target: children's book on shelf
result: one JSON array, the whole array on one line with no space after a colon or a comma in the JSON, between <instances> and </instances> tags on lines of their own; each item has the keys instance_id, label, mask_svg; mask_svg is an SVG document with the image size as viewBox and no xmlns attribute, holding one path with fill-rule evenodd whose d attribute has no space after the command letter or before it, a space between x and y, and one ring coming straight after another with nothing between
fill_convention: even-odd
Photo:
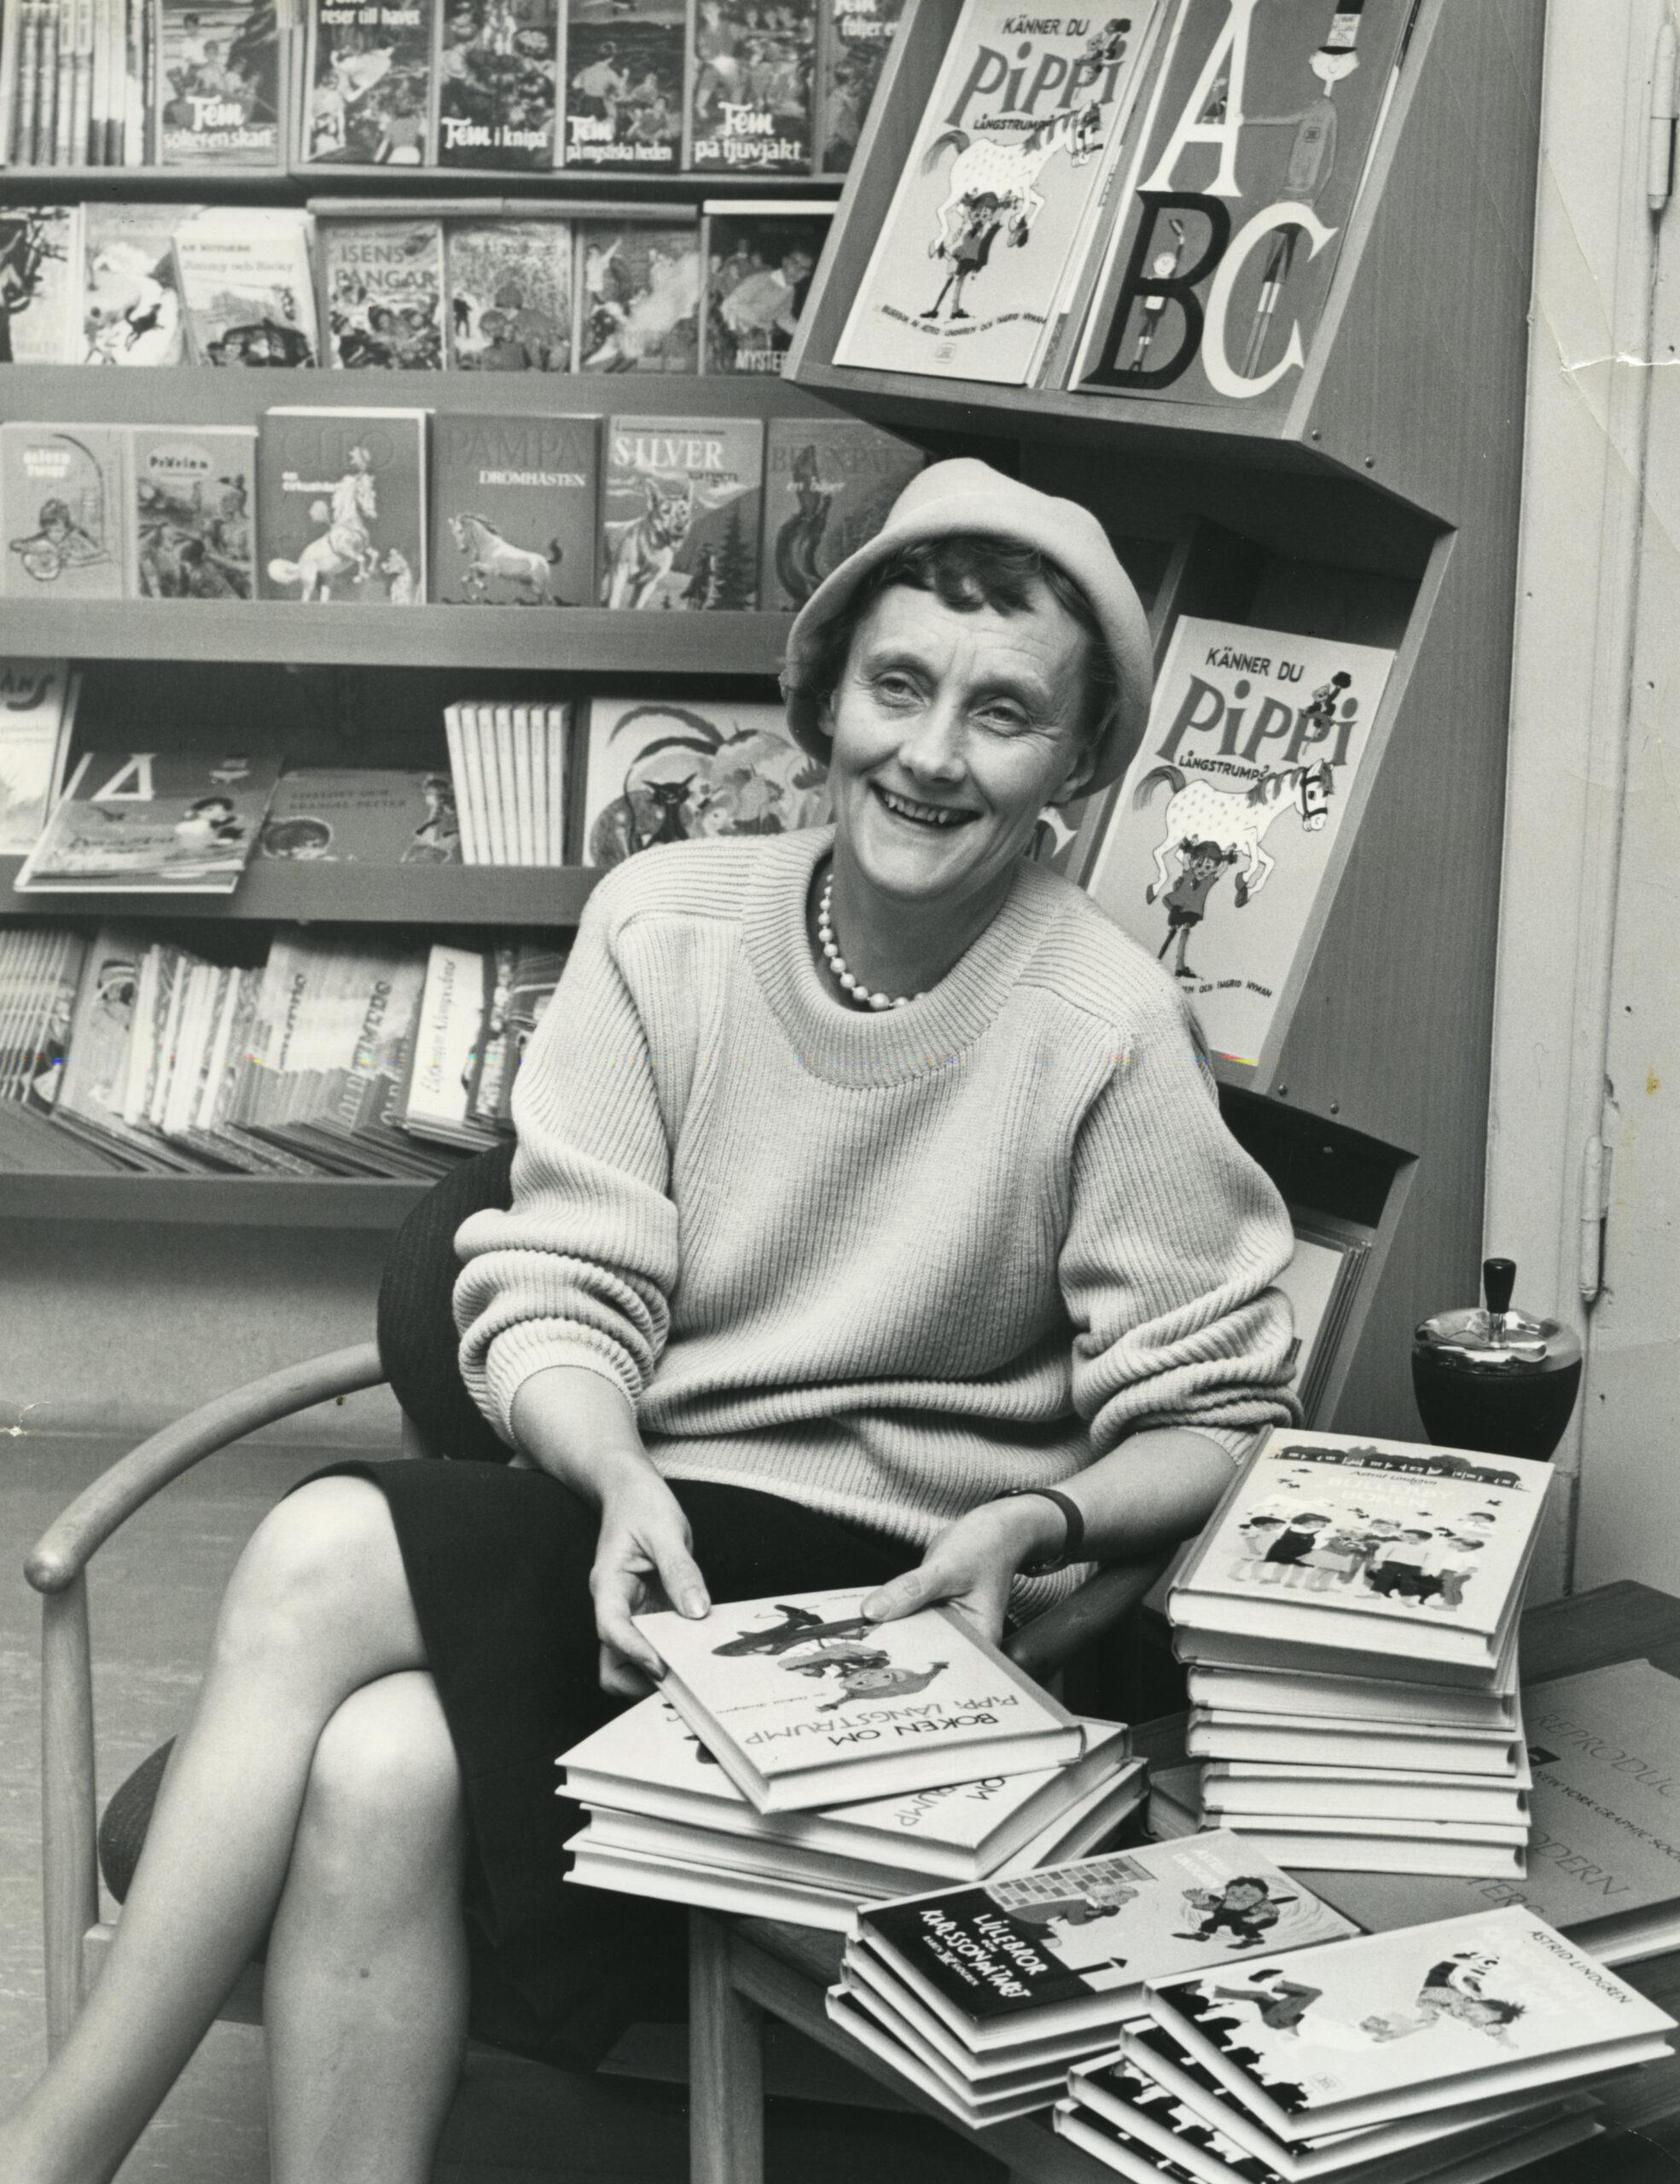
<instances>
[{"instance_id":1,"label":"children's book on shelf","mask_svg":"<svg viewBox=\"0 0 1680 2184\"><path fill-rule=\"evenodd\" d=\"M1017 385L1029 385L1052 329L1057 296L1120 142L1157 8L1148 0L1123 18L1023 17L1003 0L967 0L835 353L840 365Z\"/></svg>"},{"instance_id":2,"label":"children's book on shelf","mask_svg":"<svg viewBox=\"0 0 1680 2184\"><path fill-rule=\"evenodd\" d=\"M451 220L445 224L448 361L451 368L462 370L565 372L570 369L573 312L573 226L567 219Z\"/></svg>"},{"instance_id":3,"label":"children's book on shelf","mask_svg":"<svg viewBox=\"0 0 1680 2184\"><path fill-rule=\"evenodd\" d=\"M1369 781L1371 733L1394 657L1392 650L1185 616L1178 621L1155 688L1148 729L1124 780L1112 793L1107 824L1085 884L1093 898L1172 973L1195 1007L1211 1050L1232 1060L1253 1066L1264 1054L1292 975L1311 941Z\"/></svg>"},{"instance_id":4,"label":"children's book on shelf","mask_svg":"<svg viewBox=\"0 0 1680 2184\"><path fill-rule=\"evenodd\" d=\"M434 11L445 0L302 0L305 27L304 107L299 127L303 164L421 166L430 160L435 139L433 54Z\"/></svg>"},{"instance_id":5,"label":"children's book on shelf","mask_svg":"<svg viewBox=\"0 0 1680 2184\"><path fill-rule=\"evenodd\" d=\"M602 479L600 602L611 608L642 611L741 611L758 605L758 543L761 522L764 426L759 418L639 415L608 418Z\"/></svg>"},{"instance_id":6,"label":"children's book on shelf","mask_svg":"<svg viewBox=\"0 0 1680 2184\"><path fill-rule=\"evenodd\" d=\"M311 218L300 210L241 207L201 212L176 226L173 241L174 264L190 359L201 364L267 368L308 367L319 363L320 350L311 255Z\"/></svg>"},{"instance_id":7,"label":"children's book on shelf","mask_svg":"<svg viewBox=\"0 0 1680 2184\"><path fill-rule=\"evenodd\" d=\"M79 694L80 676L63 659L0 658L0 856L21 856L32 848L60 791Z\"/></svg>"},{"instance_id":8,"label":"children's book on shelf","mask_svg":"<svg viewBox=\"0 0 1680 2184\"><path fill-rule=\"evenodd\" d=\"M208 601L249 600L254 596L253 538L257 433L254 427L212 427L201 428L131 427L130 469L133 494L133 595L138 598Z\"/></svg>"},{"instance_id":9,"label":"children's book on shelf","mask_svg":"<svg viewBox=\"0 0 1680 2184\"><path fill-rule=\"evenodd\" d=\"M562 0L438 0L438 165L446 169L549 170L555 165L559 32L557 10Z\"/></svg>"},{"instance_id":10,"label":"children's book on shelf","mask_svg":"<svg viewBox=\"0 0 1680 2184\"><path fill-rule=\"evenodd\" d=\"M792 742L782 706L689 696L676 700L633 696L590 699L579 848L584 863L607 867L658 843L741 834L777 834L824 822L829 813L825 769Z\"/></svg>"},{"instance_id":11,"label":"children's book on shelf","mask_svg":"<svg viewBox=\"0 0 1680 2184\"><path fill-rule=\"evenodd\" d=\"M259 860L353 863L384 866L461 863L462 854L453 784L447 770L309 766L289 770L282 776L270 799L255 852Z\"/></svg>"},{"instance_id":12,"label":"children's book on shelf","mask_svg":"<svg viewBox=\"0 0 1680 2184\"><path fill-rule=\"evenodd\" d=\"M0 284L0 363L67 363L80 360L83 269L80 207L19 205L0 207L0 265L5 271Z\"/></svg>"},{"instance_id":13,"label":"children's book on shelf","mask_svg":"<svg viewBox=\"0 0 1680 2184\"><path fill-rule=\"evenodd\" d=\"M0 529L3 529L4 558L0 568L0 597L84 601L119 599L125 595L130 556L128 451L125 427L98 424L54 425L7 422L0 425Z\"/></svg>"},{"instance_id":14,"label":"children's book on shelf","mask_svg":"<svg viewBox=\"0 0 1680 2184\"><path fill-rule=\"evenodd\" d=\"M927 460L922 450L890 433L857 420L835 415L808 418L770 417L766 425L764 526L760 581L760 603L766 608L795 613L837 566L880 531L898 496Z\"/></svg>"},{"instance_id":15,"label":"children's book on shelf","mask_svg":"<svg viewBox=\"0 0 1680 2184\"><path fill-rule=\"evenodd\" d=\"M459 802L464 862L474 864L559 865L564 862L567 804L567 760L572 708L567 703L480 703L462 701L445 707L445 724Z\"/></svg>"},{"instance_id":16,"label":"children's book on shelf","mask_svg":"<svg viewBox=\"0 0 1680 2184\"><path fill-rule=\"evenodd\" d=\"M688 163L696 171L716 173L810 173L812 166L812 124L817 0L783 0L783 4L765 7L755 0L694 0Z\"/></svg>"},{"instance_id":17,"label":"children's book on shelf","mask_svg":"<svg viewBox=\"0 0 1680 2184\"><path fill-rule=\"evenodd\" d=\"M1514 2092L1537 2092L1646 2060L1666 2059L1674 2020L1531 1913L1514 1907L1382 1934L1358 1937L1230 1968L1150 1984L1148 2011L1278 2140L1288 2146L1334 2132L1368 2128L1372 2154L1386 2150L1382 2126Z\"/></svg>"},{"instance_id":18,"label":"children's book on shelf","mask_svg":"<svg viewBox=\"0 0 1680 2184\"><path fill-rule=\"evenodd\" d=\"M320 232L328 360L334 369L439 370L445 366L445 257L443 222L436 219L367 220L333 218L322 222Z\"/></svg>"},{"instance_id":19,"label":"children's book on shelf","mask_svg":"<svg viewBox=\"0 0 1680 2184\"><path fill-rule=\"evenodd\" d=\"M226 169L278 169L285 156L280 141L280 46L276 9L266 0L157 0L152 32L156 46L155 160L161 166L213 171Z\"/></svg>"},{"instance_id":20,"label":"children's book on shelf","mask_svg":"<svg viewBox=\"0 0 1680 2184\"><path fill-rule=\"evenodd\" d=\"M702 206L702 251L707 273L700 369L710 375L781 374L834 215L831 204L715 200Z\"/></svg>"},{"instance_id":21,"label":"children's book on shelf","mask_svg":"<svg viewBox=\"0 0 1680 2184\"><path fill-rule=\"evenodd\" d=\"M682 0L567 0L563 135L559 165L572 171L674 171L687 164L683 158L687 12Z\"/></svg>"},{"instance_id":22,"label":"children's book on shelf","mask_svg":"<svg viewBox=\"0 0 1680 2184\"><path fill-rule=\"evenodd\" d=\"M430 950L410 1068L403 1090L402 1119L406 1129L422 1139L467 1152L485 1149L498 1141L495 1129L473 1118L472 1096L475 1065L480 1061L490 992L486 975L489 966L484 952L458 945L436 943Z\"/></svg>"},{"instance_id":23,"label":"children's book on shelf","mask_svg":"<svg viewBox=\"0 0 1680 2184\"><path fill-rule=\"evenodd\" d=\"M264 412L259 434L258 553L260 596L318 603L334 601L408 606L421 603L427 595L427 412L420 409L272 407Z\"/></svg>"},{"instance_id":24,"label":"children's book on shelf","mask_svg":"<svg viewBox=\"0 0 1680 2184\"><path fill-rule=\"evenodd\" d=\"M1294 1325L1293 1381L1306 1423L1312 1423L1335 1365L1341 1340L1370 1258L1370 1231L1310 1208L1291 1206L1290 1216L1296 1239L1293 1256L1276 1283L1290 1301Z\"/></svg>"},{"instance_id":25,"label":"children's book on shelf","mask_svg":"<svg viewBox=\"0 0 1680 2184\"><path fill-rule=\"evenodd\" d=\"M16 880L17 889L163 893L231 892L249 859L277 771L269 758L193 752L84 752Z\"/></svg>"},{"instance_id":26,"label":"children's book on shelf","mask_svg":"<svg viewBox=\"0 0 1680 2184\"><path fill-rule=\"evenodd\" d=\"M1362 7L1297 12L1261 26L1250 7L1232 8L1227 0L1178 0L1122 195L1105 239L1106 255L1072 377L1082 387L1203 404L1288 402L1306 363L1412 13L1410 0L1363 0Z\"/></svg>"},{"instance_id":27,"label":"children's book on shelf","mask_svg":"<svg viewBox=\"0 0 1680 2184\"><path fill-rule=\"evenodd\" d=\"M81 225L84 257L82 363L127 367L173 366L187 360L186 334L173 253L174 229L204 209L197 205L106 203L90 200L83 208Z\"/></svg>"},{"instance_id":28,"label":"children's book on shelf","mask_svg":"<svg viewBox=\"0 0 1680 2184\"><path fill-rule=\"evenodd\" d=\"M596 417L534 412L441 413L435 421L432 497L433 596L445 603L485 606L578 607L595 605L601 424Z\"/></svg>"},{"instance_id":29,"label":"children's book on shelf","mask_svg":"<svg viewBox=\"0 0 1680 2184\"><path fill-rule=\"evenodd\" d=\"M903 0L823 0L819 27L815 142L817 169L822 174L843 174L850 170L902 12Z\"/></svg>"},{"instance_id":30,"label":"children's book on shelf","mask_svg":"<svg viewBox=\"0 0 1680 2184\"><path fill-rule=\"evenodd\" d=\"M860 1611L870 1589L851 1588L782 1599L719 1604L699 1619L662 1610L637 1616L637 1628L665 1664L664 1691L758 1810L799 1810L972 1779L977 1771L1009 1776L1077 1760L1085 1748L1083 1726L951 1610L934 1607L889 1623L871 1623Z\"/></svg>"},{"instance_id":31,"label":"children's book on shelf","mask_svg":"<svg viewBox=\"0 0 1680 2184\"><path fill-rule=\"evenodd\" d=\"M573 369L586 373L694 374L697 370L702 274L698 225L628 220L618 223L596 220L578 222L574 246Z\"/></svg>"}]
</instances>

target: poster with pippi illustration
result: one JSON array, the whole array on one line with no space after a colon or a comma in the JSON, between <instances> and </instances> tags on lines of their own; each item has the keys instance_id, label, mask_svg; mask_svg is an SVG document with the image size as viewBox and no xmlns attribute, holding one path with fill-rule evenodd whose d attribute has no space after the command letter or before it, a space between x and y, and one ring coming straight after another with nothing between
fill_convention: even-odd
<instances>
[{"instance_id":1,"label":"poster with pippi illustration","mask_svg":"<svg viewBox=\"0 0 1680 2184\"><path fill-rule=\"evenodd\" d=\"M1170 971L1192 1004L1212 1053L1253 1066L1258 1060L1336 851L1395 654L1388 649L1185 616L1178 623L1160 676L1144 739L1118 790L1086 885L1094 900Z\"/></svg>"}]
</instances>

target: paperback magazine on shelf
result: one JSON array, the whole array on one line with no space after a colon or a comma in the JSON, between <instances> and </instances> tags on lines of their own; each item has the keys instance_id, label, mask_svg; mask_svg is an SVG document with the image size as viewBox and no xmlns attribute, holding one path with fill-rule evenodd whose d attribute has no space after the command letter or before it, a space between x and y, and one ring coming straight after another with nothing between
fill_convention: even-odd
<instances>
[{"instance_id":1,"label":"paperback magazine on shelf","mask_svg":"<svg viewBox=\"0 0 1680 2184\"><path fill-rule=\"evenodd\" d=\"M459 370L565 372L570 369L573 318L573 224L567 219L450 220L445 226L449 365Z\"/></svg>"},{"instance_id":2,"label":"paperback magazine on shelf","mask_svg":"<svg viewBox=\"0 0 1680 2184\"><path fill-rule=\"evenodd\" d=\"M250 600L254 595L253 524L257 433L253 427L210 427L199 429L134 427L130 444L134 540L133 594L137 598L211 601Z\"/></svg>"},{"instance_id":3,"label":"paperback magazine on shelf","mask_svg":"<svg viewBox=\"0 0 1680 2184\"><path fill-rule=\"evenodd\" d=\"M707 272L700 369L709 375L781 375L830 224L834 206L825 202L762 202L717 200L702 206L702 248Z\"/></svg>"},{"instance_id":4,"label":"paperback magazine on shelf","mask_svg":"<svg viewBox=\"0 0 1680 2184\"><path fill-rule=\"evenodd\" d=\"M683 156L687 11L683 0L566 0L564 131L558 165L572 171L675 171L687 164Z\"/></svg>"},{"instance_id":5,"label":"paperback magazine on shelf","mask_svg":"<svg viewBox=\"0 0 1680 2184\"><path fill-rule=\"evenodd\" d=\"M847 1588L782 1599L718 1604L700 1619L663 1610L636 1616L636 1626L666 1666L662 1689L759 1811L802 1809L972 1779L978 1771L1004 1775L1039 1771L1080 1757L1085 1737L1081 1724L952 1611L934 1607L888 1623L873 1623L860 1612L870 1588Z\"/></svg>"},{"instance_id":6,"label":"paperback magazine on shelf","mask_svg":"<svg viewBox=\"0 0 1680 2184\"><path fill-rule=\"evenodd\" d=\"M751 0L694 0L687 166L701 173L809 173L812 159L812 108L818 0L784 0L772 8L753 5Z\"/></svg>"},{"instance_id":7,"label":"paperback magazine on shelf","mask_svg":"<svg viewBox=\"0 0 1680 2184\"><path fill-rule=\"evenodd\" d=\"M694 374L697 371L702 275L697 224L591 221L578 223L576 243L575 315L572 347L575 369L583 373Z\"/></svg>"},{"instance_id":8,"label":"paperback magazine on shelf","mask_svg":"<svg viewBox=\"0 0 1680 2184\"><path fill-rule=\"evenodd\" d=\"M764 423L757 417L637 415L609 417L602 478L600 603L611 608L642 611L741 611L757 607L764 441Z\"/></svg>"},{"instance_id":9,"label":"paperback magazine on shelf","mask_svg":"<svg viewBox=\"0 0 1680 2184\"><path fill-rule=\"evenodd\" d=\"M835 363L851 367L1024 386L1031 383L1053 327L1055 302L1119 147L1156 12L1155 0L1142 0L1126 17L1023 17L1009 0L967 0L835 353Z\"/></svg>"},{"instance_id":10,"label":"paperback magazine on shelf","mask_svg":"<svg viewBox=\"0 0 1680 2184\"><path fill-rule=\"evenodd\" d=\"M132 368L172 366L187 361L186 335L172 245L176 228L205 209L198 205L106 203L92 200L83 207L81 221L84 270L82 311L84 338L78 361L96 365Z\"/></svg>"},{"instance_id":11,"label":"paperback magazine on shelf","mask_svg":"<svg viewBox=\"0 0 1680 2184\"><path fill-rule=\"evenodd\" d=\"M276 9L267 0L157 0L150 32L156 42L156 165L197 170L278 168L283 161L279 117L280 50Z\"/></svg>"},{"instance_id":12,"label":"paperback magazine on shelf","mask_svg":"<svg viewBox=\"0 0 1680 2184\"><path fill-rule=\"evenodd\" d=\"M273 407L264 412L259 434L258 556L260 596L317 603L340 601L410 607L425 600L427 577L427 412L419 409L297 406Z\"/></svg>"},{"instance_id":13,"label":"paperback magazine on shelf","mask_svg":"<svg viewBox=\"0 0 1680 2184\"><path fill-rule=\"evenodd\" d=\"M4 557L0 563L0 597L75 601L121 599L130 555L128 445L125 427L102 424L52 425L11 421L0 424L0 528L3 528Z\"/></svg>"},{"instance_id":14,"label":"paperback magazine on shelf","mask_svg":"<svg viewBox=\"0 0 1680 2184\"><path fill-rule=\"evenodd\" d=\"M764 608L795 613L840 562L880 531L900 492L926 462L923 450L877 427L834 415L820 418L770 417L766 426L764 526L759 601Z\"/></svg>"},{"instance_id":15,"label":"paperback magazine on shelf","mask_svg":"<svg viewBox=\"0 0 1680 2184\"><path fill-rule=\"evenodd\" d=\"M62 363L78 361L81 354L81 307L84 270L80 208L73 206L0 206L0 265L6 267L6 280L0 286L0 363Z\"/></svg>"},{"instance_id":16,"label":"paperback magazine on shelf","mask_svg":"<svg viewBox=\"0 0 1680 2184\"><path fill-rule=\"evenodd\" d=\"M381 866L461 863L462 850L453 784L446 770L308 767L290 770L281 777L270 802L255 852L259 860L353 863Z\"/></svg>"},{"instance_id":17,"label":"paperback magazine on shelf","mask_svg":"<svg viewBox=\"0 0 1680 2184\"><path fill-rule=\"evenodd\" d=\"M1145 736L1113 799L1086 885L1091 897L1170 970L1192 1002L1212 1052L1248 1066L1259 1062L1336 857L1350 803L1361 791L1372 729L1394 657L1392 650L1185 616L1179 619L1158 680Z\"/></svg>"},{"instance_id":18,"label":"paperback magazine on shelf","mask_svg":"<svg viewBox=\"0 0 1680 2184\"><path fill-rule=\"evenodd\" d=\"M175 270L191 361L224 367L293 368L315 366L321 358L310 249L311 218L303 211L237 207L201 212L177 224L172 239Z\"/></svg>"},{"instance_id":19,"label":"paperback magazine on shelf","mask_svg":"<svg viewBox=\"0 0 1680 2184\"><path fill-rule=\"evenodd\" d=\"M231 892L249 859L277 772L269 759L197 752L84 752L15 882L20 892L54 890L163 893Z\"/></svg>"},{"instance_id":20,"label":"paperback magazine on shelf","mask_svg":"<svg viewBox=\"0 0 1680 2184\"><path fill-rule=\"evenodd\" d=\"M598 418L533 412L442 413L435 421L432 497L433 596L445 603L483 606L580 607L595 604L600 441Z\"/></svg>"},{"instance_id":21,"label":"paperback magazine on shelf","mask_svg":"<svg viewBox=\"0 0 1680 2184\"><path fill-rule=\"evenodd\" d=\"M0 856L19 856L31 850L58 794L79 694L80 677L64 659L0 658Z\"/></svg>"},{"instance_id":22,"label":"paperback magazine on shelf","mask_svg":"<svg viewBox=\"0 0 1680 2184\"><path fill-rule=\"evenodd\" d=\"M820 28L816 129L817 171L823 175L849 171L902 11L903 0L827 0Z\"/></svg>"},{"instance_id":23,"label":"paperback magazine on shelf","mask_svg":"<svg viewBox=\"0 0 1680 2184\"><path fill-rule=\"evenodd\" d=\"M437 165L445 169L474 168L543 171L555 166L560 0L433 0L439 10Z\"/></svg>"},{"instance_id":24,"label":"paperback magazine on shelf","mask_svg":"<svg viewBox=\"0 0 1680 2184\"><path fill-rule=\"evenodd\" d=\"M689 696L673 700L633 696L590 699L580 846L584 864L603 868L659 843L725 836L785 832L823 822L830 816L825 770L792 741L782 706Z\"/></svg>"},{"instance_id":25,"label":"paperback magazine on shelf","mask_svg":"<svg viewBox=\"0 0 1680 2184\"><path fill-rule=\"evenodd\" d=\"M1412 0L1363 0L1361 7L1255 7L1254 0L1177 0L1079 347L1072 383L1084 388L1206 404L1288 399L1306 363L1412 14Z\"/></svg>"},{"instance_id":26,"label":"paperback magazine on shelf","mask_svg":"<svg viewBox=\"0 0 1680 2184\"><path fill-rule=\"evenodd\" d=\"M302 0L305 28L304 111L301 125L301 154L304 164L420 166L428 162L435 139L433 45L436 9L447 0Z\"/></svg>"},{"instance_id":27,"label":"paperback magazine on shelf","mask_svg":"<svg viewBox=\"0 0 1680 2184\"><path fill-rule=\"evenodd\" d=\"M333 220L322 222L320 231L328 360L334 368L439 371L445 363L445 262L443 224L439 220Z\"/></svg>"}]
</instances>

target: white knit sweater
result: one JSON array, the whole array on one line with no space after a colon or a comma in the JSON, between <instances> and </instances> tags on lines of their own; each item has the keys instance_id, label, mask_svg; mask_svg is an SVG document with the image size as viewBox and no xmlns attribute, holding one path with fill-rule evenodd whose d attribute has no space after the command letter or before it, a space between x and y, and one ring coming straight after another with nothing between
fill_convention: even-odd
<instances>
[{"instance_id":1,"label":"white knit sweater","mask_svg":"<svg viewBox=\"0 0 1680 2184\"><path fill-rule=\"evenodd\" d=\"M804 913L814 869L833 838L825 828L786 836L675 845L635 855L599 886L517 1083L513 1211L476 1213L461 1228L456 1307L465 1383L503 1436L522 1380L552 1365L586 1368L625 1391L662 1473L771 1490L921 1545L947 1520L1007 1487L1060 1482L1142 1426L1186 1425L1241 1454L1258 1427L1296 1414L1284 1383L1291 1316L1273 1281L1291 1255L1293 1234L1278 1194L1226 1131L1181 997L1168 976L1066 880L1025 863L995 921L943 981L901 1011L855 1013L810 956Z\"/></svg>"}]
</instances>

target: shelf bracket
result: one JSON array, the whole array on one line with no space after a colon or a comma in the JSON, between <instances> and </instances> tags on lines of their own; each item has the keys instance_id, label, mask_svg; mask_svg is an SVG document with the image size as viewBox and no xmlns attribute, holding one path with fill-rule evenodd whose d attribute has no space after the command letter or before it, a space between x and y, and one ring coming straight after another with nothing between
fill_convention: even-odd
<instances>
[{"instance_id":1,"label":"shelf bracket","mask_svg":"<svg viewBox=\"0 0 1680 2184\"><path fill-rule=\"evenodd\" d=\"M1680 44L1672 16L1665 9L1656 34L1652 67L1651 99L1648 113L1647 194L1648 210L1660 216L1670 201L1672 193L1676 119L1680 116L1680 81L1676 72L1680 61Z\"/></svg>"},{"instance_id":2,"label":"shelf bracket","mask_svg":"<svg viewBox=\"0 0 1680 2184\"><path fill-rule=\"evenodd\" d=\"M1613 1149L1605 1138L1605 1117L1602 1109L1594 1130L1583 1146L1578 1212L1578 1287L1583 1304L1591 1306L1602 1292L1605 1250L1605 1233L1609 1208Z\"/></svg>"}]
</instances>

